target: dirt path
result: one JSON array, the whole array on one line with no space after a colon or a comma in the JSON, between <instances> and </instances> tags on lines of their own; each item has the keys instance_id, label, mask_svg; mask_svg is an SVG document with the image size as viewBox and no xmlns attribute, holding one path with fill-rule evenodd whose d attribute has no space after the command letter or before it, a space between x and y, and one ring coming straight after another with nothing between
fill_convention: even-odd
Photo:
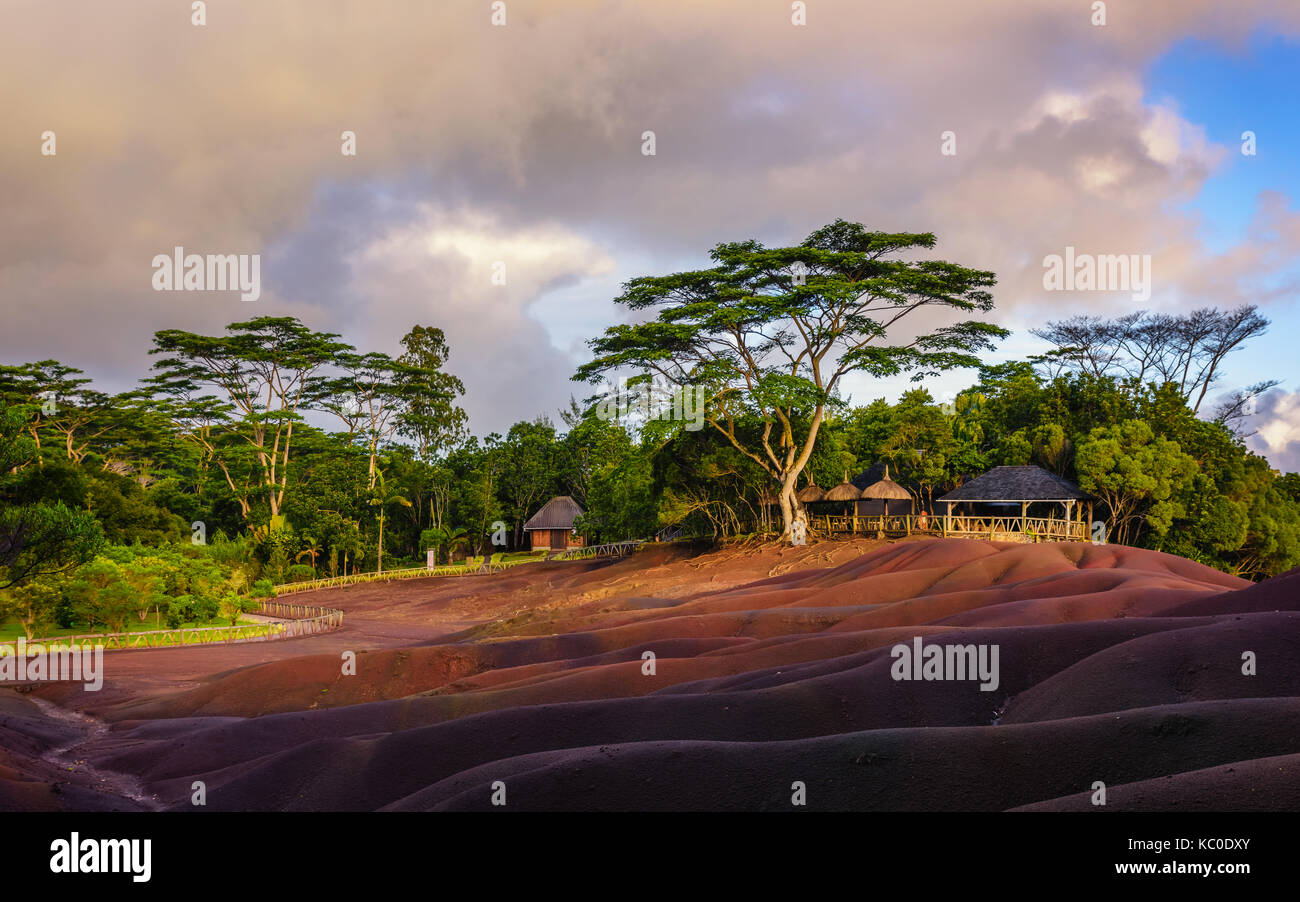
<instances>
[{"instance_id":1,"label":"dirt path","mask_svg":"<svg viewBox=\"0 0 1300 902\"><path fill-rule=\"evenodd\" d=\"M54 721L74 727L80 733L75 740L47 749L40 758L67 774L70 781L97 791L129 799L150 810L157 810L162 806L156 796L146 793L137 778L131 775L98 768L77 755L77 749L94 742L109 731L109 725L96 719L32 695L28 698L35 704L43 715Z\"/></svg>"}]
</instances>

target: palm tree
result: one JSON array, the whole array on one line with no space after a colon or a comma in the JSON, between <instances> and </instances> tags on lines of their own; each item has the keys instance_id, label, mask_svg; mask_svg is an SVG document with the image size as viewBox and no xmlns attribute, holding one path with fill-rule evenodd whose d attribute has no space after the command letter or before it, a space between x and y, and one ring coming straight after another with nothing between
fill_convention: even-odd
<instances>
[{"instance_id":1,"label":"palm tree","mask_svg":"<svg viewBox=\"0 0 1300 902\"><path fill-rule=\"evenodd\" d=\"M440 526L442 527L431 527L423 531L421 537L424 543L435 550L435 560L440 563L442 556L442 549L446 546L449 564L451 554L459 547L469 542L469 537L466 529L461 527Z\"/></svg>"},{"instance_id":2,"label":"palm tree","mask_svg":"<svg viewBox=\"0 0 1300 902\"><path fill-rule=\"evenodd\" d=\"M383 539L386 507L390 504L395 503L408 507L412 506L411 502L403 496L396 494L389 494L386 489L386 484L382 470L376 470L377 477L375 485L371 490L372 496L369 501L369 505L379 507L378 520L379 528L377 552L378 558L377 573L382 573Z\"/></svg>"},{"instance_id":3,"label":"palm tree","mask_svg":"<svg viewBox=\"0 0 1300 902\"><path fill-rule=\"evenodd\" d=\"M318 557L323 553L324 549L319 541L313 537L309 536L303 536L302 540L306 543L306 547L295 556L295 562L300 563L305 556L309 558L313 569L315 569Z\"/></svg>"}]
</instances>

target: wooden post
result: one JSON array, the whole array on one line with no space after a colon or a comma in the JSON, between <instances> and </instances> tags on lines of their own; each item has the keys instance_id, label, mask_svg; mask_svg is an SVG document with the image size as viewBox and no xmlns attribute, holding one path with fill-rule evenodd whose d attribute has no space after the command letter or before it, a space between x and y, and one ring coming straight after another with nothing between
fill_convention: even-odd
<instances>
[{"instance_id":1,"label":"wooden post","mask_svg":"<svg viewBox=\"0 0 1300 902\"><path fill-rule=\"evenodd\" d=\"M1021 532L1024 536L1027 532L1027 524L1026 520L1027 514L1027 509L1028 501L1022 501L1021 508Z\"/></svg>"},{"instance_id":2,"label":"wooden post","mask_svg":"<svg viewBox=\"0 0 1300 902\"><path fill-rule=\"evenodd\" d=\"M944 531L946 537L951 531L952 502L946 502L945 524Z\"/></svg>"}]
</instances>

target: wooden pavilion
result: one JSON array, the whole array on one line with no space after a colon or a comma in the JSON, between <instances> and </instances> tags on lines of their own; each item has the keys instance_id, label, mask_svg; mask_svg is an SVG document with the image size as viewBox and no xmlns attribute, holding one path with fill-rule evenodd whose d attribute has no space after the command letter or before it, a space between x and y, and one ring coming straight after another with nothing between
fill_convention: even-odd
<instances>
[{"instance_id":1,"label":"wooden pavilion","mask_svg":"<svg viewBox=\"0 0 1300 902\"><path fill-rule=\"evenodd\" d=\"M1039 541L1079 541L1087 539L1094 498L1069 481L1039 466L997 466L936 500L936 505L945 505L942 520L943 534L953 536L979 536L996 540Z\"/></svg>"}]
</instances>

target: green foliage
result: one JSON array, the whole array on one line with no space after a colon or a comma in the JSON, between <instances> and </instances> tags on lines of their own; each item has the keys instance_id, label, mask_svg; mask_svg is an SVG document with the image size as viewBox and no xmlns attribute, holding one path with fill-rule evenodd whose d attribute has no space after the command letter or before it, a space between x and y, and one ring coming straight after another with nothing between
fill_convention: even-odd
<instances>
[{"instance_id":1,"label":"green foliage","mask_svg":"<svg viewBox=\"0 0 1300 902\"><path fill-rule=\"evenodd\" d=\"M315 570L312 566L304 564L294 564L288 568L287 575L287 581L291 583L304 582L312 580L316 578Z\"/></svg>"},{"instance_id":2,"label":"green foliage","mask_svg":"<svg viewBox=\"0 0 1300 902\"><path fill-rule=\"evenodd\" d=\"M710 255L716 266L704 270L632 279L616 301L632 311L657 310L657 316L641 322L616 324L589 343L596 357L578 369L575 379L591 381L622 371L660 375L677 385L702 385L708 397L703 418L716 433L769 477L762 493L779 492L784 533L788 535L801 508L794 496L795 482L813 454L828 407L834 406L842 377L855 372L879 378L909 373L915 381L953 368L980 366L978 354L1009 333L994 325L973 319L952 323L895 344L885 344L898 321L924 307L938 307L944 312L983 313L992 310L994 275L936 259L900 260L895 255L936 246L934 234L870 232L860 224L837 220L817 230L797 247L768 248L753 240L718 244ZM733 508L679 494L681 502L711 516L734 516ZM919 466L927 480L935 470L927 463Z\"/></svg>"},{"instance_id":3,"label":"green foliage","mask_svg":"<svg viewBox=\"0 0 1300 902\"><path fill-rule=\"evenodd\" d=\"M218 612L233 626L237 625L242 614L255 612L260 608L256 600L234 591L228 591L221 596L219 610L216 606L216 599L211 600L213 607L211 615L208 619L214 619Z\"/></svg>"},{"instance_id":4,"label":"green foliage","mask_svg":"<svg viewBox=\"0 0 1300 902\"><path fill-rule=\"evenodd\" d=\"M58 586L42 582L30 582L0 591L0 622L13 618L22 625L28 640L43 635L48 628L56 624L58 617L58 604L62 594Z\"/></svg>"},{"instance_id":5,"label":"green foliage","mask_svg":"<svg viewBox=\"0 0 1300 902\"><path fill-rule=\"evenodd\" d=\"M1143 517L1147 527L1158 536L1166 535L1175 519L1185 516L1185 509L1178 496L1191 484L1198 468L1195 460L1181 451L1178 443L1155 434L1149 424L1142 420L1125 420L1113 426L1094 428L1079 446L1077 454L1077 469L1080 487L1104 500L1112 513L1111 533L1119 543L1127 543L1133 536L1136 521Z\"/></svg>"},{"instance_id":6,"label":"green foliage","mask_svg":"<svg viewBox=\"0 0 1300 902\"><path fill-rule=\"evenodd\" d=\"M461 383L445 371L450 351L440 330L419 325L404 337L402 357L357 351L290 318L264 317L232 325L218 338L164 330L154 337L160 364L139 391L110 397L94 391L80 371L53 360L0 367L0 614L30 629L94 629L156 614L174 623L231 616L227 597L270 597L274 583L420 563L431 546L440 562L464 553L499 556L526 544L522 524L554 495L571 495L585 511L577 526L590 543L646 537L667 524L718 535L782 529L781 480L797 470L792 492L813 481L825 488L880 462L929 509L936 497L996 464L1038 464L1101 495L1094 516L1112 523L1111 539L1166 551L1257 579L1300 565L1300 474L1277 474L1222 422L1197 418L1184 386L1151 384L1097 367L1053 366L1046 358L981 366L976 354L1003 333L986 323L959 323L910 340L886 332L881 324L920 298L943 313L987 312L992 275L924 259L935 242L931 234L891 235L836 221L791 249L741 242L716 246L709 269L629 281L619 302L651 316L611 328L593 343L598 357L579 374L592 378L623 367L706 388L705 430L689 432L680 421L654 420L634 428L596 416L598 406L571 401L559 428L546 415L514 424L503 435L465 436ZM920 375L978 365L978 379L944 404L920 386L894 401L867 398L852 406L838 394L844 373ZM309 411L334 411L345 430L324 432ZM743 335L753 360L726 337ZM790 276L795 262L807 268L802 284ZM506 545L490 544L501 522Z\"/></svg>"}]
</instances>

